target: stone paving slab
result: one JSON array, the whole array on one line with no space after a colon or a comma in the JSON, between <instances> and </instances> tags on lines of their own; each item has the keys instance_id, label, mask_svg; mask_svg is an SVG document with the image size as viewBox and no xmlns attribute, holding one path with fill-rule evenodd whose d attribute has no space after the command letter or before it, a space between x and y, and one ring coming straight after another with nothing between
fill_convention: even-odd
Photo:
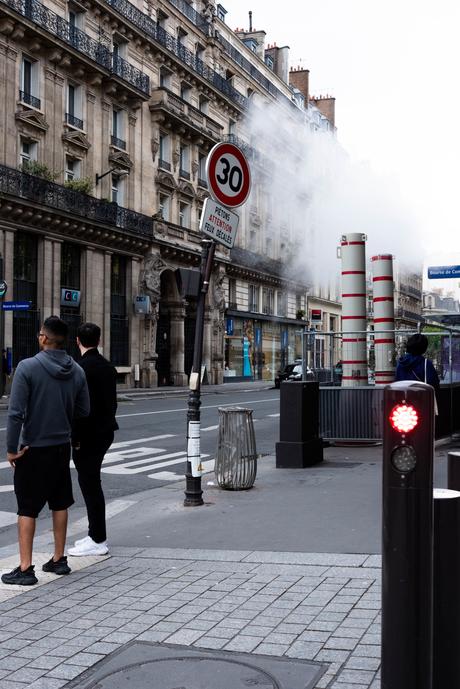
<instances>
[{"instance_id":1,"label":"stone paving slab","mask_svg":"<svg viewBox=\"0 0 460 689\"><path fill-rule=\"evenodd\" d=\"M22 587L0 603L0 676L2 689L61 689L115 652L139 641L148 644L163 643L197 649L219 650L322 663L327 667L314 689L379 689L380 643L380 571L377 560L367 554L352 555L283 553L146 548L115 548L112 558L74 558L69 562L73 569L71 576L59 577L39 572L40 586ZM0 568L7 569L16 565L16 557L9 562L0 561ZM35 564L41 565L50 555L35 554Z\"/></svg>"}]
</instances>

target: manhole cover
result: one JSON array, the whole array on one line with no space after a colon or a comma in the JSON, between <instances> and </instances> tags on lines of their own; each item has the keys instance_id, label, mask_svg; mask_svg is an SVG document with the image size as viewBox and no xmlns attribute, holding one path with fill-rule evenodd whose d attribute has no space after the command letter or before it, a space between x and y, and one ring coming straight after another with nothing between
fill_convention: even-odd
<instances>
[{"instance_id":1,"label":"manhole cover","mask_svg":"<svg viewBox=\"0 0 460 689\"><path fill-rule=\"evenodd\" d=\"M325 666L315 663L248 654L209 651L173 646L135 642L112 654L94 668L90 669L67 686L82 689L163 689L312 689L325 670Z\"/></svg>"}]
</instances>

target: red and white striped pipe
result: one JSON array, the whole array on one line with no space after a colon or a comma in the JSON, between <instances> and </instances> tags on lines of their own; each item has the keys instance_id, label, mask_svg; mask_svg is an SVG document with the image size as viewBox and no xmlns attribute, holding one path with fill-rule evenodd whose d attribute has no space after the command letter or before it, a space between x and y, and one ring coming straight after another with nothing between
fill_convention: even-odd
<instances>
[{"instance_id":1,"label":"red and white striped pipe","mask_svg":"<svg viewBox=\"0 0 460 689\"><path fill-rule=\"evenodd\" d=\"M394 293L393 270L393 256L389 254L372 256L373 290L373 304L375 339L374 337L375 357L375 385L384 385L394 382L394 352L395 348L394 327Z\"/></svg>"},{"instance_id":2,"label":"red and white striped pipe","mask_svg":"<svg viewBox=\"0 0 460 689\"><path fill-rule=\"evenodd\" d=\"M368 384L368 375L366 341L367 316L366 309L366 290L365 249L366 235L359 233L350 233L342 236L341 241L342 275L342 329L343 333L342 346L342 387L354 387Z\"/></svg>"}]
</instances>

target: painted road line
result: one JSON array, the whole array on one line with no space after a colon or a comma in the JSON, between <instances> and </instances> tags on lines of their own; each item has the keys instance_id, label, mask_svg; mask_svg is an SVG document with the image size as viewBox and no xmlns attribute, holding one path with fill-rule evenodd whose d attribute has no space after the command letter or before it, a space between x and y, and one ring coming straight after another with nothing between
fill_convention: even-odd
<instances>
[{"instance_id":1,"label":"painted road line","mask_svg":"<svg viewBox=\"0 0 460 689\"><path fill-rule=\"evenodd\" d=\"M17 517L16 513L3 511L0 511L0 528L14 524L17 522Z\"/></svg>"},{"instance_id":2,"label":"painted road line","mask_svg":"<svg viewBox=\"0 0 460 689\"><path fill-rule=\"evenodd\" d=\"M272 414L266 415L271 418L276 418L280 417L280 413L275 413L277 414Z\"/></svg>"},{"instance_id":3,"label":"painted road line","mask_svg":"<svg viewBox=\"0 0 460 689\"><path fill-rule=\"evenodd\" d=\"M0 493L6 492L10 492L14 491L14 485L12 484L8 485L4 485L0 486Z\"/></svg>"},{"instance_id":4,"label":"painted road line","mask_svg":"<svg viewBox=\"0 0 460 689\"><path fill-rule=\"evenodd\" d=\"M109 453L106 454L103 462L103 466L116 462L129 460L133 461L139 458L160 454L166 452L166 448L159 448L142 447L138 448L132 448ZM184 450L180 453L183 454Z\"/></svg>"},{"instance_id":5,"label":"painted road line","mask_svg":"<svg viewBox=\"0 0 460 689\"><path fill-rule=\"evenodd\" d=\"M177 453L170 453L161 457L156 458L156 463L148 465L147 462L150 460L140 460L145 463L145 465L132 467L135 465L139 465L140 462L127 463L108 468L102 468L103 473L107 473L121 475L127 475L136 474L155 469L174 465L180 463L185 463L187 458L186 454L183 452ZM162 459L169 459L166 462L160 461ZM174 457L180 456L178 459L171 459ZM210 455L200 455L203 457L207 457Z\"/></svg>"},{"instance_id":6,"label":"painted road line","mask_svg":"<svg viewBox=\"0 0 460 689\"><path fill-rule=\"evenodd\" d=\"M147 475L148 477L156 480L167 481L176 481L184 479L184 475L168 471L166 471ZM215 459L202 462L203 470L204 474L214 471Z\"/></svg>"},{"instance_id":7,"label":"painted road line","mask_svg":"<svg viewBox=\"0 0 460 689\"><path fill-rule=\"evenodd\" d=\"M189 410L186 408L180 408L178 409L160 410L117 415L116 419L121 418L134 417L138 416L159 414L170 413L187 412ZM209 409L221 408L230 407L234 407L237 403L233 402L233 403L213 405L202 406L200 410ZM253 400L245 401L245 404L261 404L275 401L279 401L279 397L262 400Z\"/></svg>"},{"instance_id":8,"label":"painted road line","mask_svg":"<svg viewBox=\"0 0 460 689\"><path fill-rule=\"evenodd\" d=\"M141 438L134 440L117 442L112 444L110 448L112 450L120 448L128 447L132 445L154 441L172 438L177 436L173 434L165 434L163 435L159 435Z\"/></svg>"},{"instance_id":9,"label":"painted road line","mask_svg":"<svg viewBox=\"0 0 460 689\"><path fill-rule=\"evenodd\" d=\"M219 425L214 425L207 427L199 429L202 431L200 432L206 432L215 430L219 428Z\"/></svg>"}]
</instances>

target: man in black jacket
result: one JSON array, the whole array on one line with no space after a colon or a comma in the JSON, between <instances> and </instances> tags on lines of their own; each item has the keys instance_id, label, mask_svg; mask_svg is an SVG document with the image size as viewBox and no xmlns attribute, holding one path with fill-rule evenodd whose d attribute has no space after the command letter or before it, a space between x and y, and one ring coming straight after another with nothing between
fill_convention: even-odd
<instances>
[{"instance_id":1,"label":"man in black jacket","mask_svg":"<svg viewBox=\"0 0 460 689\"><path fill-rule=\"evenodd\" d=\"M114 431L119 428L115 418L117 406L116 383L116 370L98 351L101 333L100 327L92 323L84 323L77 330L77 343L82 356L79 362L85 373L89 390L91 410L89 416L74 423L72 435L73 458L78 474L79 483L87 508L89 526L88 536L75 542L74 547L67 550L70 556L104 555L109 552L106 533L105 501L101 483L101 468L104 457L114 438Z\"/></svg>"}]
</instances>

